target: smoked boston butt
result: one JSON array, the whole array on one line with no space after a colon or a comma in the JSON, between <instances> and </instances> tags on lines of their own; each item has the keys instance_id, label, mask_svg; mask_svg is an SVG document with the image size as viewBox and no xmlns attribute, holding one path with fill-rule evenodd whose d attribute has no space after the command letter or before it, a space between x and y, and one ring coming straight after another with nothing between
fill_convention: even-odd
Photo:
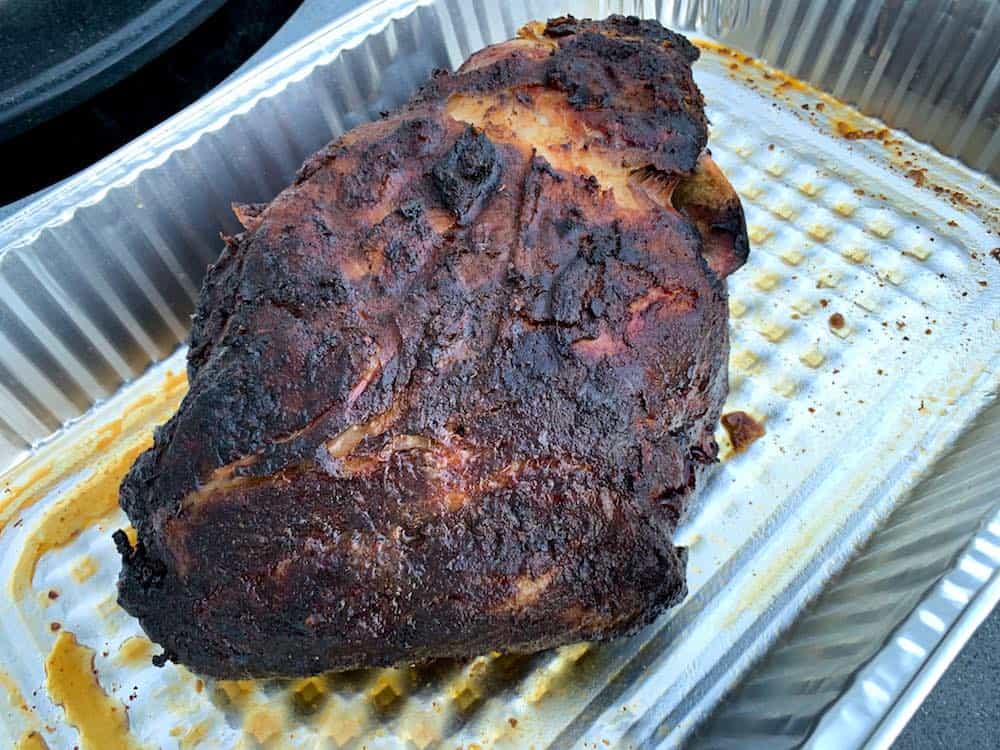
<instances>
[{"instance_id":1,"label":"smoked boston butt","mask_svg":"<svg viewBox=\"0 0 1000 750\"><path fill-rule=\"evenodd\" d=\"M645 624L685 594L684 555L670 540L703 468L715 460L714 431L725 394L728 347L725 277L744 262L749 248L739 199L709 156L702 98L690 74L698 49L654 22L614 16L602 22L562 18L525 27L516 39L475 53L456 73L438 72L400 111L352 130L306 161L294 183L268 204L235 207L245 231L230 239L204 282L187 356L190 392L121 485L120 502L138 533L135 545L120 531L115 538L123 557L118 599L170 659L218 677L285 676L502 651L526 652L573 641L621 636Z\"/></svg>"}]
</instances>

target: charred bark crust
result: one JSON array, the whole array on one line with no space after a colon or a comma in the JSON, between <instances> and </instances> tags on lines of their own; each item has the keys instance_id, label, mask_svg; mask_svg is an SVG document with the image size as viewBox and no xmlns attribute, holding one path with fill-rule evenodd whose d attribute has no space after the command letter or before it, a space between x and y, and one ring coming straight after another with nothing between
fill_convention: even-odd
<instances>
[{"instance_id":1,"label":"charred bark crust","mask_svg":"<svg viewBox=\"0 0 1000 750\"><path fill-rule=\"evenodd\" d=\"M654 22L612 16L603 22L563 18L526 27L518 39L477 53L456 73L437 73L401 111L355 129L307 160L294 184L268 204L235 207L246 231L231 239L206 279L191 336L188 395L123 482L119 501L139 534L135 547L121 531L114 537L123 558L118 599L170 659L215 677L285 676L502 651L525 652L578 640L618 637L646 624L685 595L684 554L670 539L704 467L715 460L714 430L726 392L727 308L724 277L746 259L746 233L739 201L706 153L707 123L690 68L698 49Z\"/></svg>"}]
</instances>

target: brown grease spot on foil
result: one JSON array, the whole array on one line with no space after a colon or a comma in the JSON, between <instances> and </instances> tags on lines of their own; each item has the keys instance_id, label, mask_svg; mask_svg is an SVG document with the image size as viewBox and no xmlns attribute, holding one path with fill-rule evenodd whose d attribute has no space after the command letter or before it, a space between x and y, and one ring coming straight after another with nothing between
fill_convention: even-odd
<instances>
[{"instance_id":1,"label":"brown grease spot on foil","mask_svg":"<svg viewBox=\"0 0 1000 750\"><path fill-rule=\"evenodd\" d=\"M16 750L48 750L48 746L39 732L32 730L26 733L21 737L16 746Z\"/></svg>"},{"instance_id":2,"label":"brown grease spot on foil","mask_svg":"<svg viewBox=\"0 0 1000 750\"><path fill-rule=\"evenodd\" d=\"M60 632L45 662L46 681L45 687L52 700L63 708L67 721L79 731L82 750L132 750L138 747L129 733L127 716L123 704L106 694L97 679L94 663L94 651L80 644L72 633L64 630Z\"/></svg>"},{"instance_id":3,"label":"brown grease spot on foil","mask_svg":"<svg viewBox=\"0 0 1000 750\"><path fill-rule=\"evenodd\" d=\"M181 748L192 748L200 745L211 726L210 719L204 719L189 728L180 739L180 744Z\"/></svg>"},{"instance_id":4,"label":"brown grease spot on foil","mask_svg":"<svg viewBox=\"0 0 1000 750\"><path fill-rule=\"evenodd\" d=\"M917 187L923 187L926 180L926 169L922 168L914 168L906 171L906 176L914 182Z\"/></svg>"},{"instance_id":5,"label":"brown grease spot on foil","mask_svg":"<svg viewBox=\"0 0 1000 750\"><path fill-rule=\"evenodd\" d=\"M118 488L124 476L140 453L152 444L152 436L147 432L140 439L120 453L94 469L90 476L81 482L50 508L41 521L29 534L24 542L21 553L15 564L9 583L10 595L15 599L21 599L30 587L39 560L48 552L62 547L76 539L86 528L109 515L118 509Z\"/></svg>"},{"instance_id":6,"label":"brown grease spot on foil","mask_svg":"<svg viewBox=\"0 0 1000 750\"><path fill-rule=\"evenodd\" d=\"M48 487L52 482L43 482L52 472L53 467L50 463L36 470L21 484L14 486L7 485L0 496L0 532L2 532L13 515L24 510L34 503L42 493L30 491L43 487Z\"/></svg>"},{"instance_id":7,"label":"brown grease spot on foil","mask_svg":"<svg viewBox=\"0 0 1000 750\"><path fill-rule=\"evenodd\" d=\"M835 132L840 136L848 140L877 140L885 143L889 138L889 132L888 128L868 129L862 129L844 120L836 119L833 122Z\"/></svg>"},{"instance_id":8,"label":"brown grease spot on foil","mask_svg":"<svg viewBox=\"0 0 1000 750\"><path fill-rule=\"evenodd\" d=\"M4 688L7 693L10 706L19 710L24 714L29 717L33 716L32 712L22 694L16 681L5 672L0 669L0 685Z\"/></svg>"},{"instance_id":9,"label":"brown grease spot on foil","mask_svg":"<svg viewBox=\"0 0 1000 750\"><path fill-rule=\"evenodd\" d=\"M8 485L0 491L0 534L10 525L17 526L16 517L35 504L66 479L97 464L109 451L113 443L126 433L151 433L151 426L165 421L176 409L187 388L186 372L167 371L161 385L154 393L143 396L127 407L120 418L104 425L77 443L60 448L55 458L34 471L17 485Z\"/></svg>"},{"instance_id":10,"label":"brown grease spot on foil","mask_svg":"<svg viewBox=\"0 0 1000 750\"><path fill-rule=\"evenodd\" d=\"M248 714L243 726L243 730L254 737L260 744L264 744L280 733L285 722L282 714L278 711L268 708L256 708Z\"/></svg>"},{"instance_id":11,"label":"brown grease spot on foil","mask_svg":"<svg viewBox=\"0 0 1000 750\"><path fill-rule=\"evenodd\" d=\"M125 640L121 645L116 656L116 661L122 664L147 665L151 659L153 645L145 636L134 636Z\"/></svg>"},{"instance_id":12,"label":"brown grease spot on foil","mask_svg":"<svg viewBox=\"0 0 1000 750\"><path fill-rule=\"evenodd\" d=\"M121 434L124 426L123 418L119 418L109 422L98 429L95 435L95 439L94 448L95 452L102 452L108 448Z\"/></svg>"},{"instance_id":13,"label":"brown grease spot on foil","mask_svg":"<svg viewBox=\"0 0 1000 750\"><path fill-rule=\"evenodd\" d=\"M83 583L91 578L98 571L98 565L94 558L89 555L84 555L73 564L70 571L74 579L79 583Z\"/></svg>"},{"instance_id":14,"label":"brown grease spot on foil","mask_svg":"<svg viewBox=\"0 0 1000 750\"><path fill-rule=\"evenodd\" d=\"M740 453L744 451L754 442L765 434L764 426L744 411L735 411L723 415L720 421L728 434L735 452Z\"/></svg>"}]
</instances>

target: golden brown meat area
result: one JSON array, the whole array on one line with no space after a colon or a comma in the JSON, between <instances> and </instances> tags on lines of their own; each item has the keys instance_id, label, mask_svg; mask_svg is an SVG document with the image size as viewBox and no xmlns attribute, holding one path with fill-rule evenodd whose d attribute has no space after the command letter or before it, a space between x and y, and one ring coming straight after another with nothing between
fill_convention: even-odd
<instances>
[{"instance_id":1,"label":"golden brown meat area","mask_svg":"<svg viewBox=\"0 0 1000 750\"><path fill-rule=\"evenodd\" d=\"M715 460L714 430L726 392L727 336L725 276L746 260L747 244L740 202L707 153L702 97L690 75L697 51L687 40L652 22L614 16L602 22L561 18L523 28L517 39L477 52L456 73L438 72L401 111L342 136L306 162L294 184L268 204L235 208L247 231L231 239L204 283L189 350L190 393L122 484L121 503L139 533L136 547L117 534L124 561L118 597L170 659L220 677L285 675L474 655L490 650L528 651L577 640L618 636L643 625L685 595L684 556L670 538L702 468Z\"/></svg>"}]
</instances>

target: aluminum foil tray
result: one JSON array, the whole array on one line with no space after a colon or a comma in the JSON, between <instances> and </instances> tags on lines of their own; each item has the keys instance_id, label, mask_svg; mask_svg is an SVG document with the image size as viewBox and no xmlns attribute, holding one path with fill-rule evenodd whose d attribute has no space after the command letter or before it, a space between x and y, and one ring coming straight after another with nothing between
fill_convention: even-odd
<instances>
[{"instance_id":1,"label":"aluminum foil tray","mask_svg":"<svg viewBox=\"0 0 1000 750\"><path fill-rule=\"evenodd\" d=\"M791 728L833 748L861 744L931 658L931 650L972 604L1000 597L996 472L979 452L981 484L956 495L925 488L929 471L996 395L1000 354L1000 266L996 247L1000 190L989 178L789 77L706 39L739 40L760 26L741 4L686 4L522 1L500 4L446 0L379 0L333 22L275 60L237 79L0 225L0 720L0 745L26 748L121 747L347 748L675 746L697 734L701 746L778 746ZM221 250L217 232L237 229L227 204L268 199L287 183L303 158L335 135L401 102L437 66L455 66L479 47L512 36L523 22L567 12L596 17L616 10L651 15L704 40L695 75L708 101L713 154L744 199L753 249L750 263L730 279L732 340L730 409L746 410L765 424L766 436L736 455L721 432L722 459L677 537L689 550L690 596L634 638L604 645L579 644L525 658L492 653L468 662L323 675L301 681L202 681L179 666L151 667L152 646L114 600L118 562L109 534L126 522L116 504L117 483L156 425L168 417L185 391L182 344L204 269ZM898 649L886 655L872 628L825 634L824 650L768 648L870 537L870 545L830 591L858 617L892 626L923 600L897 635ZM806 708L784 698L790 685L807 697L811 677L863 640L883 666ZM915 549L948 573L931 601L906 578ZM969 151L979 131L972 125L955 153L986 170L992 153ZM774 39L762 34L744 47L763 52ZM808 11L798 20L815 30L823 13ZM765 669L742 678L763 655Z\"/></svg>"}]
</instances>

